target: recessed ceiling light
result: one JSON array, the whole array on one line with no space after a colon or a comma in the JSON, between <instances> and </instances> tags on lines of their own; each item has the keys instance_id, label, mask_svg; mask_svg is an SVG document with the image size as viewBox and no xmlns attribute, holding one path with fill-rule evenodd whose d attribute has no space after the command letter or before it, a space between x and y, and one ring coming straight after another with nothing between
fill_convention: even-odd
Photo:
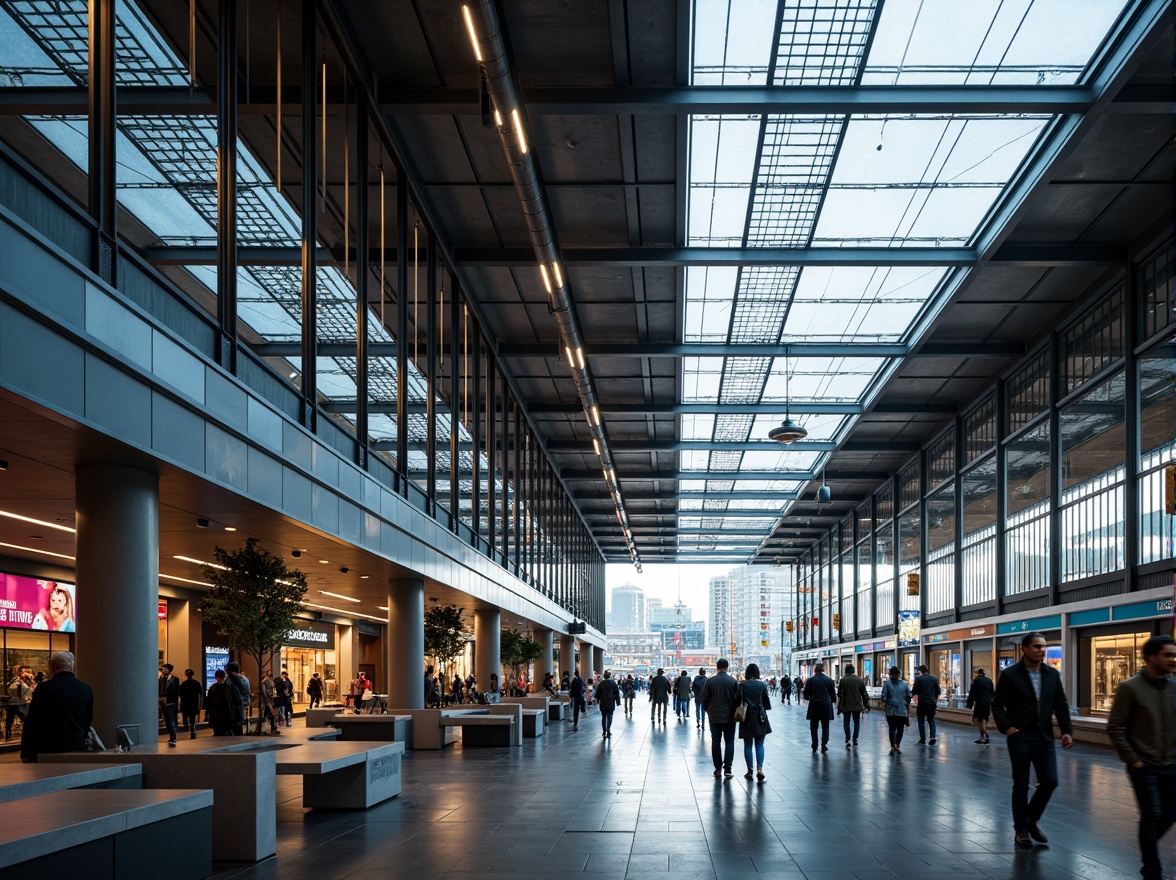
<instances>
[{"instance_id":1,"label":"recessed ceiling light","mask_svg":"<svg viewBox=\"0 0 1176 880\"><path fill-rule=\"evenodd\" d=\"M335 613L347 617L361 617L382 623L387 623L387 618L380 617L367 614L360 612L337 608L314 603L306 602L305 607L315 608Z\"/></svg>"},{"instance_id":2,"label":"recessed ceiling light","mask_svg":"<svg viewBox=\"0 0 1176 880\"><path fill-rule=\"evenodd\" d=\"M228 570L225 566L181 555L174 555L173 558L179 560L199 565L224 570Z\"/></svg>"},{"instance_id":3,"label":"recessed ceiling light","mask_svg":"<svg viewBox=\"0 0 1176 880\"><path fill-rule=\"evenodd\" d=\"M0 510L0 516L44 526L50 528L71 533L77 532L74 528L21 515L8 511Z\"/></svg>"},{"instance_id":4,"label":"recessed ceiling light","mask_svg":"<svg viewBox=\"0 0 1176 880\"><path fill-rule=\"evenodd\" d=\"M367 575L359 575L360 579L367 579L370 577Z\"/></svg>"},{"instance_id":5,"label":"recessed ceiling light","mask_svg":"<svg viewBox=\"0 0 1176 880\"><path fill-rule=\"evenodd\" d=\"M320 559L319 562L321 564L330 564L330 560L324 559Z\"/></svg>"},{"instance_id":6,"label":"recessed ceiling light","mask_svg":"<svg viewBox=\"0 0 1176 880\"><path fill-rule=\"evenodd\" d=\"M227 532L233 532L238 531L236 527L229 526L225 526L224 529Z\"/></svg>"},{"instance_id":7,"label":"recessed ceiling light","mask_svg":"<svg viewBox=\"0 0 1176 880\"><path fill-rule=\"evenodd\" d=\"M378 609L387 611L390 610L388 606L378 606Z\"/></svg>"},{"instance_id":8,"label":"recessed ceiling light","mask_svg":"<svg viewBox=\"0 0 1176 880\"><path fill-rule=\"evenodd\" d=\"M208 586L207 581L199 581L168 574L160 573L159 577L161 578L202 586Z\"/></svg>"},{"instance_id":9,"label":"recessed ceiling light","mask_svg":"<svg viewBox=\"0 0 1176 880\"><path fill-rule=\"evenodd\" d=\"M360 603L362 601L356 598L328 591L318 590L320 594L347 601L356 603Z\"/></svg>"},{"instance_id":10,"label":"recessed ceiling light","mask_svg":"<svg viewBox=\"0 0 1176 880\"><path fill-rule=\"evenodd\" d=\"M41 550L35 548L12 544L4 542L0 542L0 547L5 547L39 554L54 557L65 559L73 560L76 558L71 555Z\"/></svg>"}]
</instances>

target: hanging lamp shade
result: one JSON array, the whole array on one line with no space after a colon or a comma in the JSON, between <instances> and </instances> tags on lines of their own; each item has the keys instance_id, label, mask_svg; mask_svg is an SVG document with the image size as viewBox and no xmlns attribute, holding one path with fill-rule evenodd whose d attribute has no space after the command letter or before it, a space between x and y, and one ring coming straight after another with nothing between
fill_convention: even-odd
<instances>
[{"instance_id":1,"label":"hanging lamp shade","mask_svg":"<svg viewBox=\"0 0 1176 880\"><path fill-rule=\"evenodd\" d=\"M808 436L808 431L801 425L790 417L786 417L784 421L778 426L769 431L768 437L771 440L782 443L787 444L803 439Z\"/></svg>"},{"instance_id":2,"label":"hanging lamp shade","mask_svg":"<svg viewBox=\"0 0 1176 880\"><path fill-rule=\"evenodd\" d=\"M830 488L827 485L823 484L818 488L817 497L817 502L820 504L827 504L831 502L832 496Z\"/></svg>"}]
</instances>

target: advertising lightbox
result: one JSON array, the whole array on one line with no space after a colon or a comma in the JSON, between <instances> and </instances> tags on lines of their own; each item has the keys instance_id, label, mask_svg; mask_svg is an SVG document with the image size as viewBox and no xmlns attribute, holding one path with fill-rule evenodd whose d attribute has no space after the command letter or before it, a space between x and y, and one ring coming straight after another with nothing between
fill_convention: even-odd
<instances>
[{"instance_id":1,"label":"advertising lightbox","mask_svg":"<svg viewBox=\"0 0 1176 880\"><path fill-rule=\"evenodd\" d=\"M73 584L0 573L0 627L42 631L75 632L76 620L75 588Z\"/></svg>"}]
</instances>

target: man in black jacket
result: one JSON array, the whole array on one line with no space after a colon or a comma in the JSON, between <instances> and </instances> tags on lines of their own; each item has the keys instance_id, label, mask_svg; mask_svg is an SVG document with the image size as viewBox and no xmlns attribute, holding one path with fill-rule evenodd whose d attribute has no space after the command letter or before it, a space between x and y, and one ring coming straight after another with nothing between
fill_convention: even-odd
<instances>
[{"instance_id":1,"label":"man in black jacket","mask_svg":"<svg viewBox=\"0 0 1176 880\"><path fill-rule=\"evenodd\" d=\"M728 672L729 664L725 658L720 658L716 664L717 674L706 681L702 691L701 702L707 714L711 733L711 746L714 776L731 778L736 724L734 717L737 683Z\"/></svg>"},{"instance_id":2,"label":"man in black jacket","mask_svg":"<svg viewBox=\"0 0 1176 880\"><path fill-rule=\"evenodd\" d=\"M814 667L814 674L804 683L803 692L804 699L810 703L805 717L809 720L812 748L814 754L818 748L818 724L821 730L820 748L822 752L827 752L831 719L834 717L834 708L837 701L837 692L835 683L824 672L824 663L817 663Z\"/></svg>"},{"instance_id":3,"label":"man in black jacket","mask_svg":"<svg viewBox=\"0 0 1176 880\"><path fill-rule=\"evenodd\" d=\"M917 719L919 734L918 745L926 744L925 723L930 727L930 744L935 745L937 740L936 719L937 702L941 691L939 679L935 676L931 675L926 665L922 665L918 667L919 674L915 678L911 686L912 696L917 702Z\"/></svg>"},{"instance_id":4,"label":"man in black jacket","mask_svg":"<svg viewBox=\"0 0 1176 880\"><path fill-rule=\"evenodd\" d=\"M168 743L170 747L176 747L177 727L177 717L179 697L179 679L173 675L174 667L170 662L162 665L162 673L158 684L159 693L158 697L163 719L169 736Z\"/></svg>"},{"instance_id":5,"label":"man in black jacket","mask_svg":"<svg viewBox=\"0 0 1176 880\"><path fill-rule=\"evenodd\" d=\"M21 746L21 760L26 763L36 763L40 754L61 753L85 750L87 734L93 722L93 694L90 686L77 679L73 672L74 656L71 652L53 652L49 659L50 677L35 688L22 731Z\"/></svg>"},{"instance_id":6,"label":"man in black jacket","mask_svg":"<svg viewBox=\"0 0 1176 880\"><path fill-rule=\"evenodd\" d=\"M997 682L992 707L993 716L999 730L1005 734L1013 771L1012 805L1016 846L1032 847L1034 840L1044 844L1048 840L1037 825L1058 782L1057 763L1053 732L1053 716L1061 729L1063 748L1069 749L1073 743L1069 707L1059 673L1045 663L1047 641L1044 635L1034 632L1026 635L1021 641L1022 659L1002 672ZM1028 800L1030 766L1035 770L1038 784L1032 800Z\"/></svg>"}]
</instances>

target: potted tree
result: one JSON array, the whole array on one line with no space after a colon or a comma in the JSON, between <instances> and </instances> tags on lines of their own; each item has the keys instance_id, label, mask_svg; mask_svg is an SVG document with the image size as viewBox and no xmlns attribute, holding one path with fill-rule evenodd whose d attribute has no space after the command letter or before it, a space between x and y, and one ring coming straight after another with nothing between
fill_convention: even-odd
<instances>
[{"instance_id":1,"label":"potted tree","mask_svg":"<svg viewBox=\"0 0 1176 880\"><path fill-rule=\"evenodd\" d=\"M226 640L231 650L254 659L258 672L272 667L273 659L294 628L294 620L304 611L303 598L307 590L306 575L297 569L288 569L282 559L257 546L259 539L249 538L242 549L229 552L218 546L214 551L215 564L205 568L204 576L212 586L199 607L205 620ZM258 714L258 734L261 729L261 718ZM252 716L252 702L247 711Z\"/></svg>"},{"instance_id":2,"label":"potted tree","mask_svg":"<svg viewBox=\"0 0 1176 880\"><path fill-rule=\"evenodd\" d=\"M466 629L463 617L463 609L453 605L439 606L427 607L424 617L424 646L426 655L431 656L437 664L440 685L436 694L437 707L440 707L450 665L454 659L464 652L466 644Z\"/></svg>"},{"instance_id":3,"label":"potted tree","mask_svg":"<svg viewBox=\"0 0 1176 880\"><path fill-rule=\"evenodd\" d=\"M510 677L513 682L517 683L523 670L542 656L543 647L528 636L517 633L511 630L503 630L501 634L500 649L500 656L504 668L509 668L511 673Z\"/></svg>"}]
</instances>

